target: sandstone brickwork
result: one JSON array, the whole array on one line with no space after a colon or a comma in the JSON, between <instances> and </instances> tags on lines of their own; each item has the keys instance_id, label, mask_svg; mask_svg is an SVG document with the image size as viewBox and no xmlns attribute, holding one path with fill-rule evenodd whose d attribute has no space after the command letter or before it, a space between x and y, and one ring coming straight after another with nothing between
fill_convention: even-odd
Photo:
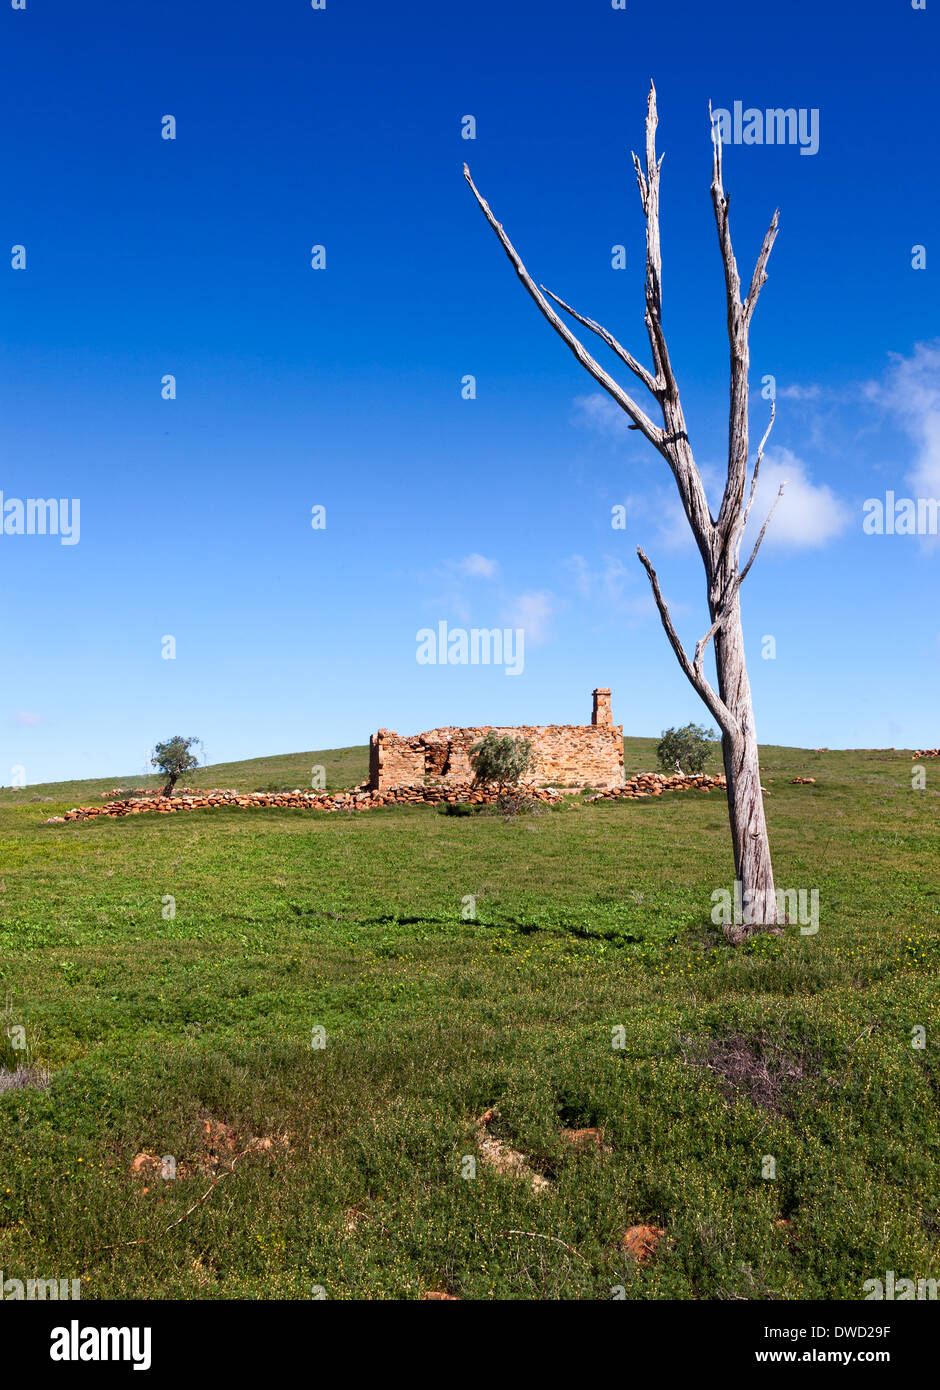
<instances>
[{"instance_id":1,"label":"sandstone brickwork","mask_svg":"<svg viewBox=\"0 0 940 1390\"><path fill-rule=\"evenodd\" d=\"M622 786L624 777L622 726L613 725L609 688L595 689L591 725L443 727L408 737L383 728L371 737L369 788L379 791L400 787L442 786L468 784L473 780L469 751L488 732L526 738L533 744L533 767L524 781L526 786L589 787L605 790Z\"/></svg>"}]
</instances>

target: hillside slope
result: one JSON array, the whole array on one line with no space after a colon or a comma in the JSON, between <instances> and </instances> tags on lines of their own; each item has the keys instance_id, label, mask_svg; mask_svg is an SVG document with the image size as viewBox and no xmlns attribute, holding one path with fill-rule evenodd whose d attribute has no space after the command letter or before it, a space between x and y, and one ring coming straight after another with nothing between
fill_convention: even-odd
<instances>
[{"instance_id":1,"label":"hillside slope","mask_svg":"<svg viewBox=\"0 0 940 1390\"><path fill-rule=\"evenodd\" d=\"M245 792L258 790L308 788L312 785L314 767L323 766L328 790L345 789L362 783L368 775L368 745L351 747L291 753L209 765L186 777L186 785L196 788L223 787ZM778 772L792 775L844 777L850 767L857 777L859 767L870 767L872 778L885 763L901 764L906 756L904 750L815 750L766 745L761 750L762 768L766 778ZM0 787L0 806L19 806L42 801L72 806L100 801L101 794L117 788L158 788L162 779L156 775L129 775L31 784L21 788ZM656 738L629 737L623 740L626 776L657 769ZM708 771L720 772L720 760L716 755Z\"/></svg>"}]
</instances>

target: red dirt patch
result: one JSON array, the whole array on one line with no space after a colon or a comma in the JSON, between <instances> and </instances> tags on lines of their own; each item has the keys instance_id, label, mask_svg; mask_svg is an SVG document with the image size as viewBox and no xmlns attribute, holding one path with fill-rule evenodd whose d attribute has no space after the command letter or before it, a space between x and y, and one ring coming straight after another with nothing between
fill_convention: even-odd
<instances>
[{"instance_id":1,"label":"red dirt patch","mask_svg":"<svg viewBox=\"0 0 940 1390\"><path fill-rule=\"evenodd\" d=\"M536 1195L548 1188L549 1184L545 1177L531 1169L522 1153L510 1147L507 1143L489 1131L499 1117L499 1111L491 1107L476 1122L478 1148L482 1162L502 1175L509 1175L527 1179Z\"/></svg>"},{"instance_id":2,"label":"red dirt patch","mask_svg":"<svg viewBox=\"0 0 940 1390\"><path fill-rule=\"evenodd\" d=\"M561 1139L563 1143L571 1147L582 1149L589 1149L595 1147L609 1153L611 1147L604 1142L604 1130L595 1126L575 1129L570 1128L561 1130Z\"/></svg>"},{"instance_id":3,"label":"red dirt patch","mask_svg":"<svg viewBox=\"0 0 940 1390\"><path fill-rule=\"evenodd\" d=\"M663 1228L655 1225L641 1224L629 1227L619 1243L619 1249L626 1254L636 1262L642 1264L652 1257L660 1240L665 1233Z\"/></svg>"},{"instance_id":4,"label":"red dirt patch","mask_svg":"<svg viewBox=\"0 0 940 1390\"><path fill-rule=\"evenodd\" d=\"M209 1118L204 1120L201 1150L195 1159L177 1159L175 1174L176 1179L186 1178L193 1172L215 1176L230 1169L235 1159L249 1152L272 1153L276 1150L289 1151L290 1146L286 1136L252 1137L243 1141L235 1129L224 1121ZM163 1178L163 1157L143 1151L136 1155L130 1166L131 1177L149 1179Z\"/></svg>"}]
</instances>

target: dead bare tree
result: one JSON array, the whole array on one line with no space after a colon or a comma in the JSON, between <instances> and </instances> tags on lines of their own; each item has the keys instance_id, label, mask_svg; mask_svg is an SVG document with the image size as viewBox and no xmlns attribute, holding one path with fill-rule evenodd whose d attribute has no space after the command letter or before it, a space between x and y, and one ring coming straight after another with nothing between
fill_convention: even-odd
<instances>
[{"instance_id":1,"label":"dead bare tree","mask_svg":"<svg viewBox=\"0 0 940 1390\"><path fill-rule=\"evenodd\" d=\"M583 366L669 464L704 565L711 624L690 659L677 635L655 571L641 547L637 553L648 575L662 623L683 672L720 726L735 868L745 906L745 923L726 928L727 937L736 942L760 927L773 927L778 920L773 875L760 778L757 738L744 652L739 589L754 561L774 509L766 519L744 568L739 563L742 539L755 496L763 454L774 420L774 410L758 449L748 490L749 450L749 330L778 228L778 211L772 215L744 301L729 228L729 200L723 188L720 126L711 118L714 151L711 193L726 284L727 326L730 349L730 404L727 478L718 518L713 518L692 451L662 323L662 306L659 198L662 157L655 153L657 116L655 88L651 82L646 123L646 168L633 156L646 224L645 320L654 370L648 370L601 325L583 316L549 290L534 281L464 165L465 178L520 279L541 312ZM592 356L548 301L604 341L658 403L664 423L660 427ZM702 670L706 651L714 639L717 691Z\"/></svg>"}]
</instances>

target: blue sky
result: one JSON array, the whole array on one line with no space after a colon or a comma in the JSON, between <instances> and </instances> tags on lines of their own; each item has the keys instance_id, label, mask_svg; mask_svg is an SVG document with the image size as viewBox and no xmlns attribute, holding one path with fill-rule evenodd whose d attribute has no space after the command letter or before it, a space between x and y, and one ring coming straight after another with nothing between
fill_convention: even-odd
<instances>
[{"instance_id":1,"label":"blue sky","mask_svg":"<svg viewBox=\"0 0 940 1390\"><path fill-rule=\"evenodd\" d=\"M747 278L773 207L781 207L780 232L752 333L753 442L768 418L760 380L776 377L777 420L766 462L768 500L780 478L791 484L743 591L745 631L760 739L811 746L936 746L940 545L929 537L862 534L866 498L940 496L940 317L937 312L936 13L905 0L651 5L479 0L473 6L340 0L255 3L27 0L26 10L0 9L3 198L0 204L0 487L6 499L80 498L80 540L0 533L4 618L0 724L0 782L142 772L152 742L176 732L200 734L210 761L362 743L379 724L406 733L442 724L587 722L592 687L606 684L628 735L708 716L679 670L653 608L635 546L644 545L690 648L708 625L700 561L683 525L666 465L596 389L527 298L461 177L464 160L537 279L605 325L643 360L643 225L629 151L641 148L648 80L657 82L663 173L664 316L695 452L716 507L728 427L723 278L708 192L711 152L706 105L818 110L819 152L805 157L796 145L733 145L724 152L736 253ZM525 669L417 664L417 630L438 625L525 628ZM311 269L311 246L326 247L326 268ZM164 115L176 117L176 140L160 138ZM325 529L310 527L312 506L326 507ZM176 400L160 396L165 375L176 376ZM12 247L26 247L26 269L12 269ZM926 246L926 269L912 268L913 246ZM615 505L627 507L625 529L610 526ZM476 139L461 138L464 116L476 117ZM611 267L614 245L626 247L626 268ZM476 378L476 399L461 398L464 376Z\"/></svg>"}]
</instances>

